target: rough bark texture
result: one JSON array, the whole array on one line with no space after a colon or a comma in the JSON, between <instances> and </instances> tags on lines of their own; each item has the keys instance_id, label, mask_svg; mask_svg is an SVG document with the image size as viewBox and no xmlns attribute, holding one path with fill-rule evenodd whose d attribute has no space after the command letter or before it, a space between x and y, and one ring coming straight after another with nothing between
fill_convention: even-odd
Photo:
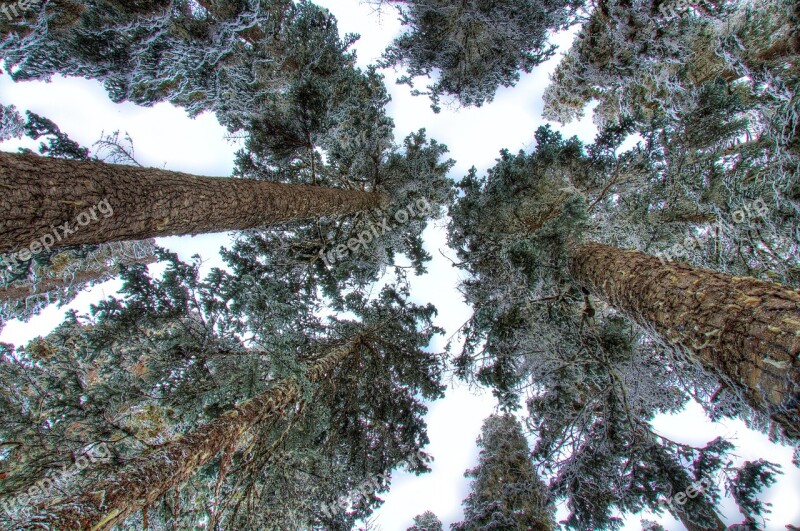
<instances>
[{"instance_id":1,"label":"rough bark texture","mask_svg":"<svg viewBox=\"0 0 800 531\"><path fill-rule=\"evenodd\" d=\"M382 194L299 185L291 185L246 179L201 177L163 170L92 162L76 161L0 152L0 210L4 213L0 225L0 253L21 250L47 238L53 241L51 248L74 245L145 239L161 236L195 234L250 229L291 220L347 214L381 206L384 200ZM97 205L109 205L104 212Z\"/></svg>"},{"instance_id":2,"label":"rough bark texture","mask_svg":"<svg viewBox=\"0 0 800 531\"><path fill-rule=\"evenodd\" d=\"M0 301L10 302L23 300L34 295L47 293L51 291L79 287L86 283L110 280L119 273L119 266L113 266L102 270L79 271L71 275L45 278L31 284L13 285L5 287L0 287ZM123 262L127 265L136 264L153 264L159 259L155 256L150 256L139 259L135 259Z\"/></svg>"},{"instance_id":3,"label":"rough bark texture","mask_svg":"<svg viewBox=\"0 0 800 531\"><path fill-rule=\"evenodd\" d=\"M779 284L718 273L676 262L662 264L660 260L644 253L591 243L576 246L571 252L570 271L573 278L644 327L694 356L733 388L740 390L750 405L766 413L783 428L788 437L800 438L800 292Z\"/></svg>"},{"instance_id":4,"label":"rough bark texture","mask_svg":"<svg viewBox=\"0 0 800 531\"><path fill-rule=\"evenodd\" d=\"M238 407L189 434L165 444L130 463L107 479L96 483L77 496L58 501L43 510L41 515L29 524L28 529L81 530L108 530L121 523L130 515L153 503L169 490L177 488L224 449L238 446L246 433L257 424L273 415L280 415L284 409L297 401L301 396L301 385L296 379L291 378L278 383L265 392L245 402ZM306 374L307 379L316 383L331 374L334 368L356 348L357 340L332 351L312 366Z\"/></svg>"}]
</instances>

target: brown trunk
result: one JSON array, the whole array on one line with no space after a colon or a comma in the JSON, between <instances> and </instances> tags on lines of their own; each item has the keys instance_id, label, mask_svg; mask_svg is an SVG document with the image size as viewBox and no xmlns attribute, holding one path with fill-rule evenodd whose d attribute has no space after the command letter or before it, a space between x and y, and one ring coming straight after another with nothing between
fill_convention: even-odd
<instances>
[{"instance_id":1,"label":"brown trunk","mask_svg":"<svg viewBox=\"0 0 800 531\"><path fill-rule=\"evenodd\" d=\"M779 284L719 273L674 262L662 264L658 258L636 251L624 250L596 243L576 245L571 254L570 271L574 279L645 328L690 353L734 388L741 390L751 406L768 414L791 437L800 437L800 292Z\"/></svg>"},{"instance_id":2,"label":"brown trunk","mask_svg":"<svg viewBox=\"0 0 800 531\"><path fill-rule=\"evenodd\" d=\"M79 271L74 274L63 277L51 277L42 279L35 283L0 288L0 301L11 302L25 299L33 295L46 293L51 291L76 287L91 282L108 280L119 274L119 266L113 266L102 270ZM152 256L123 262L127 264L151 264L157 262L157 257Z\"/></svg>"},{"instance_id":3,"label":"brown trunk","mask_svg":"<svg viewBox=\"0 0 800 531\"><path fill-rule=\"evenodd\" d=\"M683 524L687 531L725 531L727 527L718 516L715 515L715 522L713 526L707 526L698 524L693 521L686 512L682 511L679 507L674 507L674 510L671 510L672 514Z\"/></svg>"},{"instance_id":4,"label":"brown trunk","mask_svg":"<svg viewBox=\"0 0 800 531\"><path fill-rule=\"evenodd\" d=\"M29 253L24 247L31 247L30 252L39 252L43 242L51 242L51 248L75 245L146 239L161 236L195 234L250 229L286 221L347 214L378 207L382 204L383 196L377 193L278 183L247 179L201 177L164 170L91 162L76 161L0 152L0 209L4 213L0 225L0 253L22 249L18 256L24 261Z\"/></svg>"},{"instance_id":5,"label":"brown trunk","mask_svg":"<svg viewBox=\"0 0 800 531\"><path fill-rule=\"evenodd\" d=\"M649 221L654 224L663 223L684 223L701 224L714 223L717 219L715 215L711 213L703 213L699 212L693 213L683 212L685 213L675 212L654 212L648 215Z\"/></svg>"},{"instance_id":6,"label":"brown trunk","mask_svg":"<svg viewBox=\"0 0 800 531\"><path fill-rule=\"evenodd\" d=\"M79 495L54 502L51 506L44 508L42 516L30 528L41 528L43 524L49 529L68 530L108 530L121 523L130 515L153 503L171 489L177 488L224 449L238 447L245 434L260 422L272 416L281 414L283 410L299 400L301 393L300 383L294 377L278 383L265 392L245 402L233 410L190 433L165 444L132 461L107 479L96 483ZM329 375L338 364L356 348L357 340L332 351L312 366L305 375L312 382L317 382Z\"/></svg>"}]
</instances>

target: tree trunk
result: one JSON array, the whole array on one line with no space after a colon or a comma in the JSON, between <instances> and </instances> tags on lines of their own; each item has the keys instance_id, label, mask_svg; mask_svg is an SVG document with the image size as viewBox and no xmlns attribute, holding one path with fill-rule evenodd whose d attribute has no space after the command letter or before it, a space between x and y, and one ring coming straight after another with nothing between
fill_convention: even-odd
<instances>
[{"instance_id":1,"label":"tree trunk","mask_svg":"<svg viewBox=\"0 0 800 531\"><path fill-rule=\"evenodd\" d=\"M695 522L691 518L686 512L681 510L679 507L675 507L674 510L669 511L684 525L687 531L725 531L727 527L715 513L714 516L715 522L713 526L707 525L702 525Z\"/></svg>"},{"instance_id":2,"label":"tree trunk","mask_svg":"<svg viewBox=\"0 0 800 531\"><path fill-rule=\"evenodd\" d=\"M131 240L140 240L161 236L195 234L250 229L292 220L348 214L381 206L384 200L379 193L284 184L248 179L202 177L164 170L92 162L76 161L0 152L0 208L4 214L0 226L0 253L22 249L18 255L24 260L27 254L39 252L46 243L50 248Z\"/></svg>"},{"instance_id":3,"label":"tree trunk","mask_svg":"<svg viewBox=\"0 0 800 531\"><path fill-rule=\"evenodd\" d=\"M152 504L169 490L177 488L225 448L238 446L246 432L268 417L282 414L282 410L301 399L301 385L294 377L278 383L263 393L245 402L233 410L182 437L173 440L132 461L105 480L97 482L78 495L62 500L56 500L52 505L42 508L42 515L31 522L28 528L41 528L43 523L48 529L105 531L123 522L128 516ZM305 375L312 382L317 382L328 376L339 363L353 351L359 341L354 341L330 352L311 367Z\"/></svg>"},{"instance_id":4,"label":"tree trunk","mask_svg":"<svg viewBox=\"0 0 800 531\"><path fill-rule=\"evenodd\" d=\"M30 296L47 293L51 291L79 287L90 282L109 280L119 273L119 264L102 270L93 270L79 271L71 275L44 278L34 283L23 283L0 288L0 302L11 302L24 300ZM139 259L134 259L120 262L127 265L134 264L153 264L159 259L155 256L150 256Z\"/></svg>"},{"instance_id":5,"label":"tree trunk","mask_svg":"<svg viewBox=\"0 0 800 531\"><path fill-rule=\"evenodd\" d=\"M640 325L693 355L734 389L740 390L751 406L766 413L791 437L800 438L800 292L782 285L745 277L736 277L674 262L662 264L660 260L647 254L594 243L576 245L570 255L570 272L574 279L588 288L592 293L626 314Z\"/></svg>"}]
</instances>

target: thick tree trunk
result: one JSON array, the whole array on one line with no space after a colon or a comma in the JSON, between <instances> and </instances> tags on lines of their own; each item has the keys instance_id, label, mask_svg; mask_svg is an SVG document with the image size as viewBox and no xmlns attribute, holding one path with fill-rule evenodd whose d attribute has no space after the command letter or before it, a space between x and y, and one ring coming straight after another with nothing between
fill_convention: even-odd
<instances>
[{"instance_id":1,"label":"thick tree trunk","mask_svg":"<svg viewBox=\"0 0 800 531\"><path fill-rule=\"evenodd\" d=\"M76 161L0 152L0 209L2 213L0 224L0 253L19 250L21 259L31 252L36 253L46 244L51 248L75 245L146 239L161 236L208 233L257 228L285 221L353 213L381 206L384 197L377 193L298 185L291 185L246 179L201 177L164 170L92 162Z\"/></svg>"},{"instance_id":2,"label":"thick tree trunk","mask_svg":"<svg viewBox=\"0 0 800 531\"><path fill-rule=\"evenodd\" d=\"M43 509L41 518L36 518L28 528L40 528L43 523L48 529L69 530L107 530L119 524L132 514L152 504L168 491L181 485L225 448L238 446L246 433L260 422L274 415L280 415L284 409L297 402L301 396L301 385L294 377L278 383L265 392L243 403L235 409L182 437L169 442L133 461L107 479L96 483L77 496L57 501ZM317 382L330 375L333 370L358 345L356 340L332 351L312 366L305 375L312 382Z\"/></svg>"},{"instance_id":3,"label":"thick tree trunk","mask_svg":"<svg viewBox=\"0 0 800 531\"><path fill-rule=\"evenodd\" d=\"M23 300L33 295L44 294L56 290L67 289L71 287L79 287L87 283L110 280L119 273L119 265L99 270L92 270L78 271L73 275L44 278L35 283L23 283L6 287L0 287L0 302L10 302ZM150 256L139 259L128 260L120 263L129 265L134 264L153 264L159 259L155 256Z\"/></svg>"},{"instance_id":4,"label":"thick tree trunk","mask_svg":"<svg viewBox=\"0 0 800 531\"><path fill-rule=\"evenodd\" d=\"M662 264L660 260L647 254L594 243L576 245L570 256L570 272L574 279L645 328L692 354L730 386L741 391L750 405L768 414L791 437L800 437L800 292L779 284L714 272L675 262Z\"/></svg>"}]
</instances>

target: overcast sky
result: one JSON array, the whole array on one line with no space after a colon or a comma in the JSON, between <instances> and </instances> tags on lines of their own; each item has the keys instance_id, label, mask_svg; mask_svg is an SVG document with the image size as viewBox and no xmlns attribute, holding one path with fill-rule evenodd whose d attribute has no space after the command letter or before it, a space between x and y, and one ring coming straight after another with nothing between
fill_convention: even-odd
<instances>
[{"instance_id":1,"label":"overcast sky","mask_svg":"<svg viewBox=\"0 0 800 531\"><path fill-rule=\"evenodd\" d=\"M190 121L184 111L163 103L149 108L112 103L98 82L58 78L51 83L13 84L6 75L0 75L0 101L49 117L80 144L90 146L104 132L127 131L133 139L140 164L208 176L229 176L233 167L233 154L238 146L225 138L226 132L209 113ZM395 139L400 141L411 132L426 127L429 136L447 145L457 163L450 176L459 180L473 164L482 172L493 165L500 149L520 150L533 148L533 133L541 123L542 95L557 57L523 78L515 88L501 89L494 102L478 109L444 109L439 115L432 112L427 97L411 97L409 87L394 85L398 73L387 71L386 81L393 99L388 109L396 124ZM414 516L430 509L441 518L446 527L462 518L461 502L470 488L462 473L477 463L476 439L483 419L494 411L495 403L490 394L452 384L445 399L432 404L427 419L431 445L425 449L435 457L432 473L418 477L403 473L394 475L392 487L376 516L384 531L405 531ZM683 443L702 445L717 436L731 437L737 444L737 460L751 460L763 457L782 464L785 473L766 495L774 504L767 530L783 530L786 523L800 524L800 471L791 465L791 449L771 444L764 435L746 429L741 422L710 424L696 403L679 416L657 418L657 431ZM426 249L434 257L425 276L413 279L412 294L415 302L432 302L440 310L436 323L448 331L434 346L440 348L470 315L456 288L462 276L441 253L454 258L454 253L446 248L443 219L426 231ZM352 0L317 0L337 17L341 32L359 33L362 39L355 44L360 66L372 63L401 28L390 10L380 16L368 5ZM115 279L83 293L64 310L49 308L26 324L9 322L0 336L0 341L20 344L52 330L62 319L66 309L74 308L84 313L90 304L116 292L121 283ZM185 260L198 253L206 260L205 268L222 265L217 250L230 239L224 234L159 239L158 243L178 253ZM558 128L567 136L575 134L585 142L591 142L597 130L589 119ZM667 514L659 517L644 515L628 518L625 530L639 530L641 516L658 520L670 531L684 528ZM32 141L14 141L0 144L0 149L11 151L20 146L35 147ZM741 520L731 503L725 505L729 524ZM559 35L554 41L563 48L569 45L571 35ZM162 266L154 265L150 270L157 275Z\"/></svg>"}]
</instances>

